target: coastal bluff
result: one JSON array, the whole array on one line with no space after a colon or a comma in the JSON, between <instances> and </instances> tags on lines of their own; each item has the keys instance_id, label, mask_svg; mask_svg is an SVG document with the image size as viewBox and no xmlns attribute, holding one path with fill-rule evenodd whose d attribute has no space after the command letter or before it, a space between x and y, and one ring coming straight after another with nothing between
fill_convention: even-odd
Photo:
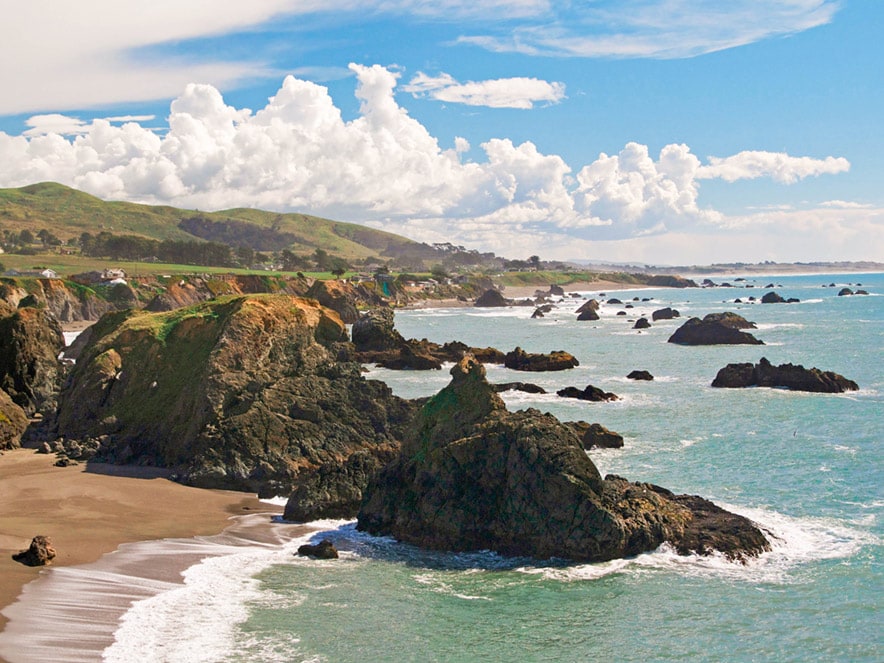
<instances>
[{"instance_id":1,"label":"coastal bluff","mask_svg":"<svg viewBox=\"0 0 884 663\"><path fill-rule=\"evenodd\" d=\"M348 338L344 324L335 312L310 299L282 294L229 296L168 312L131 311L106 314L92 329L89 343L83 348L58 397L58 409L48 427L48 438L73 456L113 463L147 465L174 469L180 482L201 487L245 490L267 496L289 494L297 483L326 463L344 463L356 450L385 458L398 447L406 424L411 420L416 406L394 395L384 383L364 379L358 364L336 361L338 345Z\"/></svg>"},{"instance_id":2,"label":"coastal bluff","mask_svg":"<svg viewBox=\"0 0 884 663\"><path fill-rule=\"evenodd\" d=\"M677 495L653 484L633 483L612 475L603 478L584 450L573 428L534 409L511 413L486 379L484 366L469 354L451 369L452 381L424 405L407 434L398 457L375 474L364 490L357 528L375 535L387 535L424 548L458 551L490 550L509 555L597 562L639 554L669 542L680 554L720 552L732 560L744 560L770 548L765 536L752 522L696 496Z\"/></svg>"}]
</instances>

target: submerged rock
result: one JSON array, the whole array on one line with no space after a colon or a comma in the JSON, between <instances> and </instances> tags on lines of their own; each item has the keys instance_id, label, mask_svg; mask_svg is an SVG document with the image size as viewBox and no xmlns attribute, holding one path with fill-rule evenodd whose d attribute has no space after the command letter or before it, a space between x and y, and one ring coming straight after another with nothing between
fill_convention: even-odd
<instances>
[{"instance_id":1,"label":"submerged rock","mask_svg":"<svg viewBox=\"0 0 884 663\"><path fill-rule=\"evenodd\" d=\"M800 365L794 365L790 363L774 366L764 357L757 364L745 363L731 363L719 371L711 386L722 388L740 388L757 386L764 387L785 388L800 391L827 393L840 393L859 389L857 383L839 374L814 368L807 369Z\"/></svg>"},{"instance_id":2,"label":"submerged rock","mask_svg":"<svg viewBox=\"0 0 884 663\"><path fill-rule=\"evenodd\" d=\"M745 559L769 548L765 537L750 521L692 497L678 496L651 484L634 484L613 475L603 479L585 452L574 430L551 415L532 409L510 413L485 378L484 366L467 356L452 369L452 382L427 402L415 420L398 458L375 475L366 489L357 528L378 535L386 535L427 548L459 551L489 549L503 554L582 561L601 561L643 553L669 541L679 552L707 554L717 550L733 559Z\"/></svg>"},{"instance_id":3,"label":"submerged rock","mask_svg":"<svg viewBox=\"0 0 884 663\"><path fill-rule=\"evenodd\" d=\"M628 379L644 381L653 381L654 377L649 371L643 370L633 370L626 376Z\"/></svg>"},{"instance_id":4,"label":"submerged rock","mask_svg":"<svg viewBox=\"0 0 884 663\"><path fill-rule=\"evenodd\" d=\"M762 341L742 329L756 327L753 323L734 313L727 312L710 314L701 319L694 317L689 319L671 335L667 342L682 345L704 345L741 344L764 345Z\"/></svg>"},{"instance_id":5,"label":"submerged rock","mask_svg":"<svg viewBox=\"0 0 884 663\"><path fill-rule=\"evenodd\" d=\"M338 551L333 544L331 540L327 539L323 539L320 543L315 545L309 544L304 544L299 547L297 553L300 556L306 556L321 559L338 559L339 555Z\"/></svg>"}]
</instances>

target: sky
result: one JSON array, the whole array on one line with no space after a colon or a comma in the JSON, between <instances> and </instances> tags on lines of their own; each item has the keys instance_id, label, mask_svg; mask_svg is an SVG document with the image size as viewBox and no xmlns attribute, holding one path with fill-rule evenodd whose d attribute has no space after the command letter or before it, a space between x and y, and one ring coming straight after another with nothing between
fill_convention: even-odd
<instances>
[{"instance_id":1,"label":"sky","mask_svg":"<svg viewBox=\"0 0 884 663\"><path fill-rule=\"evenodd\" d=\"M120 0L2 0L5 29L0 44L0 188L54 180L104 198L208 210L246 207L307 213L388 230L419 241L448 242L508 257L678 265L734 262L884 260L884 3L874 0L435 0L154 0L149 3Z\"/></svg>"}]
</instances>

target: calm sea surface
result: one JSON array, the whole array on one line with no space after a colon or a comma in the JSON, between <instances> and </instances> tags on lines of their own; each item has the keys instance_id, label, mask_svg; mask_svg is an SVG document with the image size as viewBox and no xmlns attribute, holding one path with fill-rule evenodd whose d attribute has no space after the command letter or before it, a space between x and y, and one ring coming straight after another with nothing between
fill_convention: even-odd
<instances>
[{"instance_id":1,"label":"calm sea surface","mask_svg":"<svg viewBox=\"0 0 884 663\"><path fill-rule=\"evenodd\" d=\"M187 542L189 552L208 559L187 569L184 583L143 581L128 600L137 600L121 622L106 627L116 642L102 653L108 661L881 661L884 657L882 541L884 406L884 274L751 277L736 288L652 289L607 293L635 306L624 316L615 315L624 306L603 304L601 321L577 323L573 311L583 300L569 298L544 319L530 320L533 308L416 310L396 312L396 325L404 336L541 352L564 349L579 357L580 367L561 373L527 374L489 366L490 381L532 381L552 392L565 386L596 385L623 397L616 403L589 403L511 392L504 397L511 410L534 407L565 419L598 422L626 436L625 448L590 453L601 471L659 484L678 492L700 494L755 520L771 534L773 551L745 566L714 558L679 557L664 549L632 559L592 565L567 565L501 557L487 552L457 555L434 553L361 534L349 522L314 522L315 532L288 535L282 528L273 544L213 539ZM808 394L768 389L723 390L709 387L718 369L731 362L757 362L763 355L775 364L790 362L837 372L858 382L862 390L845 395ZM732 310L756 322L764 346L679 347L665 341L687 317ZM432 395L449 381L447 370L425 373L370 369L369 377L384 380L401 396ZM133 587L139 579L118 569L113 578L85 571L68 581L85 596L95 584ZM338 561L312 561L291 554L303 542L330 537L343 555ZM634 318L667 305L679 309L681 319L658 322L640 333L631 329ZM734 304L734 298L762 297L771 281L781 295L802 300L794 305ZM121 557L172 554L185 543L169 540L115 553ZM102 654L54 647L56 660L96 660ZM870 296L837 297L840 287L861 283ZM634 382L624 378L633 368L651 371L654 382Z\"/></svg>"}]
</instances>

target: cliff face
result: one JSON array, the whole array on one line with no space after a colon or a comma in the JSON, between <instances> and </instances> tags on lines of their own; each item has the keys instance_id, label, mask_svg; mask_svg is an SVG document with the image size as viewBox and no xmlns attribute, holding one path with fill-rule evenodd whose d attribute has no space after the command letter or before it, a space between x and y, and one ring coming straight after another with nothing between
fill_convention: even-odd
<instances>
[{"instance_id":1,"label":"cliff face","mask_svg":"<svg viewBox=\"0 0 884 663\"><path fill-rule=\"evenodd\" d=\"M345 328L338 315L310 300L287 295L229 296L167 313L130 312L109 314L99 321L60 395L54 431L60 437L97 450L97 458L118 463L140 463L176 468L182 481L198 486L243 489L269 494L288 494L297 480L308 476L324 463L344 461L357 450L388 452L391 446L398 447L401 431L413 411L407 402L394 396L384 384L362 379L358 365L335 363L333 344L346 339Z\"/></svg>"},{"instance_id":2,"label":"cliff face","mask_svg":"<svg viewBox=\"0 0 884 663\"><path fill-rule=\"evenodd\" d=\"M15 309L3 303L0 307L0 386L27 415L52 408L63 370L57 356L64 347L63 335L58 321L46 310L28 307Z\"/></svg>"},{"instance_id":3,"label":"cliff face","mask_svg":"<svg viewBox=\"0 0 884 663\"><path fill-rule=\"evenodd\" d=\"M700 498L677 496L655 485L631 483L617 476L603 478L583 450L573 429L547 414L532 410L510 413L484 378L484 368L469 355L452 369L452 382L424 405L408 435L399 457L380 471L367 486L358 519L359 529L435 549L458 550L490 549L506 554L542 558L557 557L581 561L600 561L647 552L668 541L682 553L719 551L738 560L769 548L763 535L749 520L727 512Z\"/></svg>"}]
</instances>

